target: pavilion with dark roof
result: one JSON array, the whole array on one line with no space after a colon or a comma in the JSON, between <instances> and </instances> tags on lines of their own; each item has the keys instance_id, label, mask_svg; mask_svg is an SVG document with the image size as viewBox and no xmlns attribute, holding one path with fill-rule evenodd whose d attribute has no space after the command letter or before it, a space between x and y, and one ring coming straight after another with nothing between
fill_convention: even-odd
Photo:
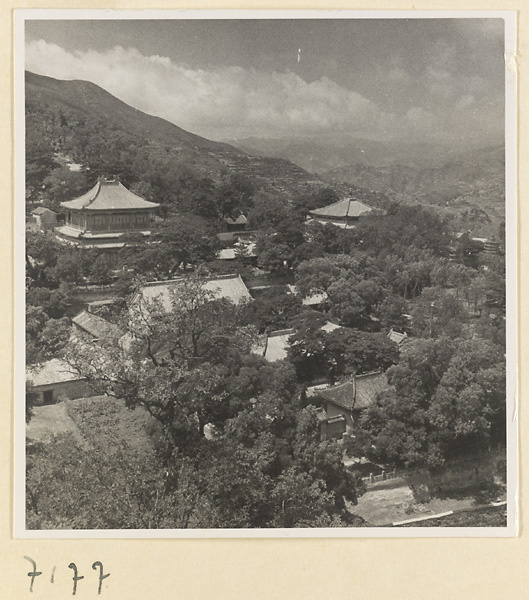
<instances>
[{"instance_id":1,"label":"pavilion with dark roof","mask_svg":"<svg viewBox=\"0 0 529 600\"><path fill-rule=\"evenodd\" d=\"M160 204L147 201L124 187L117 177L112 178L100 178L94 187L89 191L76 199L60 203L66 213L66 222L64 226L56 229L60 239L78 246L99 248L105 250L114 250L124 246L123 238L125 234L133 232L141 234L145 237L150 236L150 229L154 211Z\"/></svg>"},{"instance_id":2,"label":"pavilion with dark roof","mask_svg":"<svg viewBox=\"0 0 529 600\"><path fill-rule=\"evenodd\" d=\"M309 211L309 216L313 219L323 223L329 223L344 228L354 227L354 224L358 222L360 216L365 215L374 209L356 200L348 199L343 199L325 207Z\"/></svg>"},{"instance_id":3,"label":"pavilion with dark roof","mask_svg":"<svg viewBox=\"0 0 529 600\"><path fill-rule=\"evenodd\" d=\"M345 431L352 432L355 417L362 411L375 404L378 395L391 389L386 377L385 373L379 371L357 375L340 383L333 385L324 384L310 387L306 389L307 397L317 397L328 418L334 418L339 416L344 418Z\"/></svg>"}]
</instances>

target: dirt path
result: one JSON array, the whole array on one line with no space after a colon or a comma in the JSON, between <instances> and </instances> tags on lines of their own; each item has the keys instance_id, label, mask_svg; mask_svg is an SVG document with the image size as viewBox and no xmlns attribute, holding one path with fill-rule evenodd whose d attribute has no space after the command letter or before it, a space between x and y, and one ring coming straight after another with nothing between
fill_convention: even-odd
<instances>
[{"instance_id":1,"label":"dirt path","mask_svg":"<svg viewBox=\"0 0 529 600\"><path fill-rule=\"evenodd\" d=\"M79 442L83 441L81 435L77 426L67 413L67 406L66 402L59 402L57 404L35 407L33 411L33 415L26 429L27 440L31 442L43 442L49 440L52 436L69 433L73 435Z\"/></svg>"},{"instance_id":2,"label":"dirt path","mask_svg":"<svg viewBox=\"0 0 529 600\"><path fill-rule=\"evenodd\" d=\"M409 486L403 483L369 490L359 498L358 505L351 508L351 512L364 518L370 525L375 526L387 525L391 523L419 517L438 514L448 511L471 507L475 504L475 499L471 497L465 498L448 498L444 499L434 498L427 503L422 504L416 503Z\"/></svg>"}]
</instances>

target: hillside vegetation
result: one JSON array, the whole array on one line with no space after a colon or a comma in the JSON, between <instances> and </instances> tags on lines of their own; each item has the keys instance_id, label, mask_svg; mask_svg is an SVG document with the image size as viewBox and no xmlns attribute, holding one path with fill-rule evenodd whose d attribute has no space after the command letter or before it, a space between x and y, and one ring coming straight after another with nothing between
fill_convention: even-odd
<instances>
[{"instance_id":1,"label":"hillside vegetation","mask_svg":"<svg viewBox=\"0 0 529 600\"><path fill-rule=\"evenodd\" d=\"M164 194L176 195L182 190L197 187L197 182L205 179L218 182L230 174L250 176L256 186L270 191L295 192L322 185L316 178L297 166L282 159L254 157L223 143L214 142L188 132L160 118L148 115L127 105L93 83L82 81L63 81L26 72L26 116L27 194L30 199L35 199L46 184L45 179L54 168L74 163L83 171L92 174L118 174L128 186L141 182L148 184L163 198Z\"/></svg>"},{"instance_id":2,"label":"hillside vegetation","mask_svg":"<svg viewBox=\"0 0 529 600\"><path fill-rule=\"evenodd\" d=\"M504 218L505 196L505 148L503 144L482 148L466 148L420 143L407 143L385 142L335 136L316 140L289 138L277 139L248 138L231 142L243 151L290 160L310 172L315 173L330 184L339 188L350 184L368 194L382 194L399 204L417 204L433 206L452 219L461 231L469 229L476 235L489 236L498 234L498 228Z\"/></svg>"}]
</instances>

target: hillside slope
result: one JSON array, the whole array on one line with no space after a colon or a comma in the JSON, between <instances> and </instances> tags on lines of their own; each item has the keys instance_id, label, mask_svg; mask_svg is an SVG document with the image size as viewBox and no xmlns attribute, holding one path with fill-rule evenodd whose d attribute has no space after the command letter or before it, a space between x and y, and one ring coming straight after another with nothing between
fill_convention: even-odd
<instances>
[{"instance_id":1,"label":"hillside slope","mask_svg":"<svg viewBox=\"0 0 529 600\"><path fill-rule=\"evenodd\" d=\"M134 171L142 161L161 161L175 168L190 171L199 177L207 177L216 180L227 172L249 175L262 187L288 191L309 185L318 185L318 179L292 163L281 159L251 156L227 144L212 141L186 131L160 118L149 115L126 104L95 84L85 81L64 81L26 72L26 122L28 145L46 142L53 152L67 155L73 161L93 170L119 170L126 180L134 177Z\"/></svg>"},{"instance_id":2,"label":"hillside slope","mask_svg":"<svg viewBox=\"0 0 529 600\"><path fill-rule=\"evenodd\" d=\"M489 235L497 234L499 225L505 217L505 149L503 145L470 151L454 153L436 166L425 166L397 164L382 166L375 166L356 163L342 168L332 170L321 176L333 184L347 182L383 193L399 203L417 203L434 206L450 214L458 214L461 218L461 227L471 229L477 234Z\"/></svg>"},{"instance_id":3,"label":"hillside slope","mask_svg":"<svg viewBox=\"0 0 529 600\"><path fill-rule=\"evenodd\" d=\"M349 185L374 193L379 193L398 203L429 205L455 219L455 226L486 236L498 233L498 226L504 218L505 196L505 148L503 144L483 148L469 147L465 148L414 142L374 141L337 135L304 140L296 138L264 139L256 137L229 141L234 145L244 151L270 156L285 158L318 175L336 188Z\"/></svg>"}]
</instances>

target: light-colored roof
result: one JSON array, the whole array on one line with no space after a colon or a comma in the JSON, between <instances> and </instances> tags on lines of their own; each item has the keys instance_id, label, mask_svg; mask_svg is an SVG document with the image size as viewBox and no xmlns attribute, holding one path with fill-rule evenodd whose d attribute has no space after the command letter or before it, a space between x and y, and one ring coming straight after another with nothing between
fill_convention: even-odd
<instances>
[{"instance_id":1,"label":"light-colored roof","mask_svg":"<svg viewBox=\"0 0 529 600\"><path fill-rule=\"evenodd\" d=\"M312 222L317 222L324 225L335 226L342 229L354 229L356 226L352 224L335 220L335 221L324 220L323 218L319 219L315 218L314 219L310 219L307 223Z\"/></svg>"},{"instance_id":2,"label":"light-colored roof","mask_svg":"<svg viewBox=\"0 0 529 600\"><path fill-rule=\"evenodd\" d=\"M64 235L71 238L79 238L83 232L80 230L72 228L68 226L63 226L55 230L59 233L58 234Z\"/></svg>"},{"instance_id":3,"label":"light-colored roof","mask_svg":"<svg viewBox=\"0 0 529 600\"><path fill-rule=\"evenodd\" d=\"M222 249L217 253L217 258L220 260L234 260L237 256L237 251L241 252L241 255L247 257L252 257L256 256L256 245L253 241L247 244L239 242L234 247Z\"/></svg>"},{"instance_id":4,"label":"light-colored roof","mask_svg":"<svg viewBox=\"0 0 529 600\"><path fill-rule=\"evenodd\" d=\"M107 339L113 337L117 337L121 333L120 328L116 325L99 316L84 310L72 318L72 322L78 327L96 339Z\"/></svg>"},{"instance_id":5,"label":"light-colored roof","mask_svg":"<svg viewBox=\"0 0 529 600\"><path fill-rule=\"evenodd\" d=\"M328 296L326 292L319 293L313 294L302 299L302 306L311 306L320 305L328 299Z\"/></svg>"},{"instance_id":6,"label":"light-colored roof","mask_svg":"<svg viewBox=\"0 0 529 600\"><path fill-rule=\"evenodd\" d=\"M80 374L76 372L72 367L60 359L55 358L36 366L30 367L26 370L26 380L29 381L36 387L71 381L78 381L83 379Z\"/></svg>"},{"instance_id":7,"label":"light-colored roof","mask_svg":"<svg viewBox=\"0 0 529 600\"><path fill-rule=\"evenodd\" d=\"M293 329L286 329L273 332L268 336L264 356L265 359L270 362L274 362L285 359L287 357L287 353L289 346L288 340L293 333Z\"/></svg>"},{"instance_id":8,"label":"light-colored roof","mask_svg":"<svg viewBox=\"0 0 529 600\"><path fill-rule=\"evenodd\" d=\"M38 207L33 210L31 214L33 215L37 215L48 214L56 215L57 214L53 211L45 207Z\"/></svg>"},{"instance_id":9,"label":"light-colored roof","mask_svg":"<svg viewBox=\"0 0 529 600\"><path fill-rule=\"evenodd\" d=\"M226 249L221 249L217 254L217 258L220 260L234 260L236 256L236 248L224 248Z\"/></svg>"},{"instance_id":10,"label":"light-colored roof","mask_svg":"<svg viewBox=\"0 0 529 600\"><path fill-rule=\"evenodd\" d=\"M117 178L111 179L106 179L100 178L96 184L90 191L79 197L70 201L62 202L61 206L68 209L78 210L82 209L87 210L120 210L143 209L153 209L159 206L159 204L147 201L133 193L123 186Z\"/></svg>"},{"instance_id":11,"label":"light-colored roof","mask_svg":"<svg viewBox=\"0 0 529 600\"><path fill-rule=\"evenodd\" d=\"M266 341L266 346L264 354L264 358L270 362L274 362L286 358L289 346L289 339L295 330L292 329L287 329L283 330L280 330L270 333ZM337 329L341 329L341 326L335 324L328 321L324 326L321 327L321 330L329 333Z\"/></svg>"},{"instance_id":12,"label":"light-colored roof","mask_svg":"<svg viewBox=\"0 0 529 600\"><path fill-rule=\"evenodd\" d=\"M215 299L226 299L236 304L251 300L252 298L246 286L239 275L227 275L208 280L204 285L204 288L214 293ZM141 290L142 297L147 300L160 299L165 310L169 313L172 309L170 290L176 288L184 280L180 278L176 280L147 283Z\"/></svg>"},{"instance_id":13,"label":"light-colored roof","mask_svg":"<svg viewBox=\"0 0 529 600\"><path fill-rule=\"evenodd\" d=\"M321 330L327 332L327 333L331 333L331 332L342 328L342 326L336 324L329 321L330 322L324 323L326 324L321 327Z\"/></svg>"},{"instance_id":14,"label":"light-colored roof","mask_svg":"<svg viewBox=\"0 0 529 600\"><path fill-rule=\"evenodd\" d=\"M403 333L398 332L391 329L387 336L389 339L400 345L406 340L408 336L405 332Z\"/></svg>"},{"instance_id":15,"label":"light-colored roof","mask_svg":"<svg viewBox=\"0 0 529 600\"><path fill-rule=\"evenodd\" d=\"M358 201L350 199L343 199L328 206L310 211L310 214L316 216L347 218L345 217L357 217L368 212L372 211L372 208Z\"/></svg>"},{"instance_id":16,"label":"light-colored roof","mask_svg":"<svg viewBox=\"0 0 529 600\"><path fill-rule=\"evenodd\" d=\"M384 373L376 372L356 376L351 380L332 386L314 386L307 389L307 395L312 396L317 395L334 404L349 411L367 408L375 403L376 398L378 394L389 389L386 377Z\"/></svg>"},{"instance_id":17,"label":"light-colored roof","mask_svg":"<svg viewBox=\"0 0 529 600\"><path fill-rule=\"evenodd\" d=\"M328 297L327 293L322 291L322 292L312 294L302 299L302 304L305 306L313 306L321 304L326 301ZM288 291L293 294L298 294L297 286L291 284L287 284Z\"/></svg>"},{"instance_id":18,"label":"light-colored roof","mask_svg":"<svg viewBox=\"0 0 529 600\"><path fill-rule=\"evenodd\" d=\"M235 219L234 219L230 217L226 217L225 220L227 224L234 225L242 225L247 223L248 221L246 216L242 214L241 214Z\"/></svg>"}]
</instances>

